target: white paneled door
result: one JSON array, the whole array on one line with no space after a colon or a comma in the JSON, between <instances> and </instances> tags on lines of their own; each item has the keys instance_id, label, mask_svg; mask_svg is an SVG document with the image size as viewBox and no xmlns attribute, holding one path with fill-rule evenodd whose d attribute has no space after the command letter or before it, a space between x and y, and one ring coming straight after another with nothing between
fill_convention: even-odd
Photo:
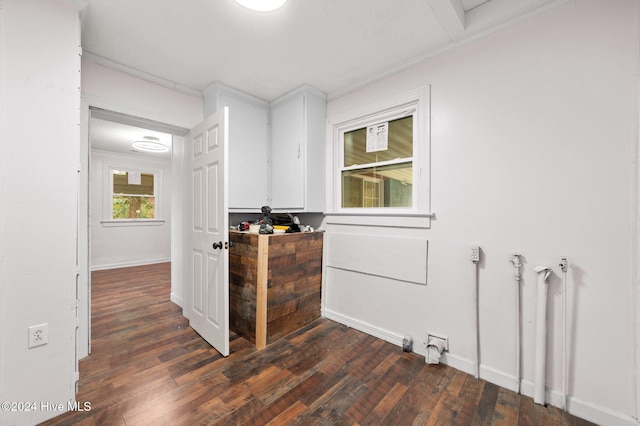
<instances>
[{"instance_id":1,"label":"white paneled door","mask_svg":"<svg viewBox=\"0 0 640 426\"><path fill-rule=\"evenodd\" d=\"M207 118L201 123L191 130L187 140L187 153L190 166L187 182L191 211L191 218L189 227L190 243L187 247L185 266L190 268L189 278L185 290L185 314L189 319L191 327L224 356L229 355L229 306L228 263L229 257L228 240L227 174L228 110L226 106Z\"/></svg>"}]
</instances>

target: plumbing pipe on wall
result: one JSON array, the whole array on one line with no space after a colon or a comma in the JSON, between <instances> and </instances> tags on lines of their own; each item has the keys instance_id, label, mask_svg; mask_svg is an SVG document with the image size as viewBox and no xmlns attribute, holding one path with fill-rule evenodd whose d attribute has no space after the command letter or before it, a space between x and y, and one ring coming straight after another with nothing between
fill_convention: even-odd
<instances>
[{"instance_id":1,"label":"plumbing pipe on wall","mask_svg":"<svg viewBox=\"0 0 640 426\"><path fill-rule=\"evenodd\" d=\"M510 260L515 270L516 292L516 369L515 367L516 375L516 393L520 395L521 389L521 336L520 332L521 326L520 302L521 296L520 284L521 278L520 270L521 264L519 253L515 253Z\"/></svg>"},{"instance_id":2,"label":"plumbing pipe on wall","mask_svg":"<svg viewBox=\"0 0 640 426\"><path fill-rule=\"evenodd\" d=\"M537 298L536 321L536 336L534 380L534 403L538 404L545 405L545 387L546 365L546 334L547 294L547 279L552 271L549 267L542 265L537 265L534 269L538 275L537 280Z\"/></svg>"},{"instance_id":3,"label":"plumbing pipe on wall","mask_svg":"<svg viewBox=\"0 0 640 426\"><path fill-rule=\"evenodd\" d=\"M563 322L562 343L562 395L561 408L567 412L568 379L567 354L567 297L568 299L567 290L567 276L568 262L566 257L562 257L559 265L562 272L562 318Z\"/></svg>"},{"instance_id":4,"label":"plumbing pipe on wall","mask_svg":"<svg viewBox=\"0 0 640 426\"><path fill-rule=\"evenodd\" d=\"M473 289L474 297L474 317L475 339L475 370L474 375L477 380L480 376L480 349L479 336L480 332L479 321L479 275L478 266L480 258L480 249L477 245L472 248L471 260L474 266L474 285Z\"/></svg>"}]
</instances>

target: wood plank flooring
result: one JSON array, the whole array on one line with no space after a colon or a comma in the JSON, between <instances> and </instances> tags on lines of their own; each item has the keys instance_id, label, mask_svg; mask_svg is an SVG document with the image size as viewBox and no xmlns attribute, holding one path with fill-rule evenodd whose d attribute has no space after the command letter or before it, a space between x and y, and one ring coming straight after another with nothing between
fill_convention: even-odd
<instances>
[{"instance_id":1,"label":"wood plank flooring","mask_svg":"<svg viewBox=\"0 0 640 426\"><path fill-rule=\"evenodd\" d=\"M259 351L248 341L232 333L229 357L223 358L190 328L179 307L169 301L170 283L170 264L159 264L92 273L92 354L80 362L79 403L91 402L91 410L62 414L43 425L280 425L284 424L319 425L591 425L556 408L536 405L531 398L519 395L444 365L427 365L422 356L402 352L401 348L326 319L320 319Z\"/></svg>"}]
</instances>

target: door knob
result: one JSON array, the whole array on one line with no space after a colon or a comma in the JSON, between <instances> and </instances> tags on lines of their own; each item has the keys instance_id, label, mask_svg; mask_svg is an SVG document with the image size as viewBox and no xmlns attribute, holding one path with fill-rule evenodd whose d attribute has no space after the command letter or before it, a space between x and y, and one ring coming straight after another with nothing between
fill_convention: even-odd
<instances>
[{"instance_id":1,"label":"door knob","mask_svg":"<svg viewBox=\"0 0 640 426\"><path fill-rule=\"evenodd\" d=\"M223 244L221 241L217 243L214 242L213 245L213 249L219 249L217 248L221 249L223 248Z\"/></svg>"},{"instance_id":2,"label":"door knob","mask_svg":"<svg viewBox=\"0 0 640 426\"><path fill-rule=\"evenodd\" d=\"M231 241L229 242L225 242L225 249L227 249L231 247L233 247L234 243Z\"/></svg>"}]
</instances>

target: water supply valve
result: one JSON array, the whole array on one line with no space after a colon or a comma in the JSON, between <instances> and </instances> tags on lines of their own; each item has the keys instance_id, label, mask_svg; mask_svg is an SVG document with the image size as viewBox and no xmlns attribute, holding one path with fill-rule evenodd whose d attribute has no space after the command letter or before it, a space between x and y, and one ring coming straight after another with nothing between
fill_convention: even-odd
<instances>
[{"instance_id":1,"label":"water supply valve","mask_svg":"<svg viewBox=\"0 0 640 426\"><path fill-rule=\"evenodd\" d=\"M520 258L521 255L518 253L514 253L510 261L513 265L516 270L515 275L515 279L518 283L520 281L521 277L520 273L520 269L522 265Z\"/></svg>"},{"instance_id":2,"label":"water supply valve","mask_svg":"<svg viewBox=\"0 0 640 426\"><path fill-rule=\"evenodd\" d=\"M566 257L562 257L559 265L562 271L565 272L567 271L568 266L568 262Z\"/></svg>"}]
</instances>

